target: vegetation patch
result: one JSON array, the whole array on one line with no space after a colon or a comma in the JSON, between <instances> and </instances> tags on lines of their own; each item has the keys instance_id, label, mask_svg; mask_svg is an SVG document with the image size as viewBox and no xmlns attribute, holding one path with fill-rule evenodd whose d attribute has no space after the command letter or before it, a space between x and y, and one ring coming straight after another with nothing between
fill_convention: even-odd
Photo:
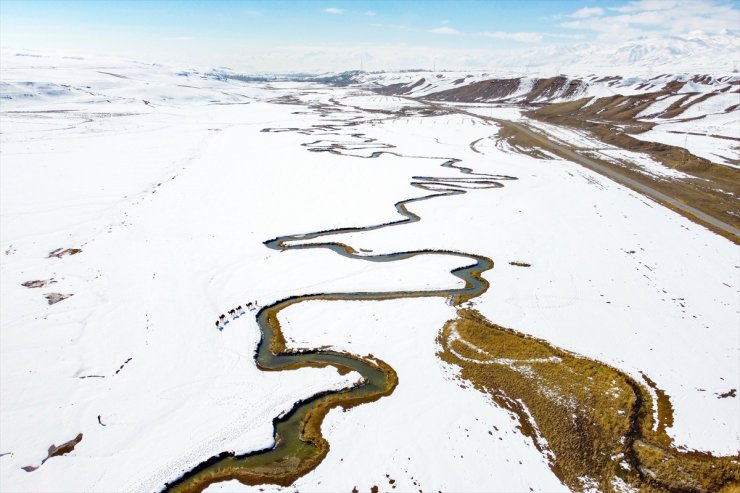
<instances>
[{"instance_id":1,"label":"vegetation patch","mask_svg":"<svg viewBox=\"0 0 740 493\"><path fill-rule=\"evenodd\" d=\"M665 431L672 421L669 397L650 382L659 398L654 402L649 391L630 376L605 364L558 349L546 342L491 323L473 309L460 309L457 318L446 323L438 337L440 359L460 367L461 376L479 390L490 395L497 404L513 413L518 419L520 429L548 459L555 474L570 488L576 491L584 491L594 484L602 491L615 491L615 484L622 483L642 491L737 491L740 486L740 456L717 457L704 453L679 451ZM655 426L653 415L654 406L658 407L659 424Z\"/></svg>"},{"instance_id":2,"label":"vegetation patch","mask_svg":"<svg viewBox=\"0 0 740 493\"><path fill-rule=\"evenodd\" d=\"M398 383L398 376L391 366L371 355L362 357L346 353L334 353L330 351L299 352L288 350L279 319L279 312L287 307L313 297L306 296L285 300L263 310L263 333L269 339L269 355L264 359L258 356L257 365L263 371L283 371L306 367L335 367L342 375L357 370L364 378L353 386L339 391L326 391L297 404L290 412L273 420L275 432L275 444L270 448L239 456L225 452L205 461L173 484L166 485L166 491L182 493L202 492L211 484L222 481L235 480L247 485L270 484L288 486L318 466L328 454L329 444L321 433L321 424L330 409L338 407L346 410L364 403L372 402L392 393ZM329 299L347 299L347 296L325 296Z\"/></svg>"},{"instance_id":3,"label":"vegetation patch","mask_svg":"<svg viewBox=\"0 0 740 493\"><path fill-rule=\"evenodd\" d=\"M527 155L536 159L548 160L552 159L552 155L545 153L546 150L539 141L522 132L520 132L511 126L507 125L502 125L497 134L497 139L506 142L518 152Z\"/></svg>"},{"instance_id":4,"label":"vegetation patch","mask_svg":"<svg viewBox=\"0 0 740 493\"><path fill-rule=\"evenodd\" d=\"M513 266L524 267L531 267L531 264L525 262L519 261L510 261L509 264Z\"/></svg>"}]
</instances>

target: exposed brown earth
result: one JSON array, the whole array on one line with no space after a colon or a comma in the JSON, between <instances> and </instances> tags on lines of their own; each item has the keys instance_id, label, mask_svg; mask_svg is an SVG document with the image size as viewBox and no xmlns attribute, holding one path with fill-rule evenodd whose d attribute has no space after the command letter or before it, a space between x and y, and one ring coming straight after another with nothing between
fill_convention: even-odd
<instances>
[{"instance_id":1,"label":"exposed brown earth","mask_svg":"<svg viewBox=\"0 0 740 493\"><path fill-rule=\"evenodd\" d=\"M83 439L83 434L79 433L76 437L59 445L52 445L49 447L47 457L42 460L40 466L26 466L21 468L27 472L31 472L36 470L48 460L53 457L64 455L73 451L76 446Z\"/></svg>"},{"instance_id":2,"label":"exposed brown earth","mask_svg":"<svg viewBox=\"0 0 740 493\"><path fill-rule=\"evenodd\" d=\"M549 99L555 97L570 97L586 86L581 80L575 79L569 79L563 76L558 76L545 79L538 79L534 84L527 96L526 101L531 101L545 99Z\"/></svg>"},{"instance_id":3,"label":"exposed brown earth","mask_svg":"<svg viewBox=\"0 0 740 493\"><path fill-rule=\"evenodd\" d=\"M422 78L412 84L401 83L390 85L377 89L377 92L381 94L406 94L410 92L414 89L425 84L426 80Z\"/></svg>"},{"instance_id":4,"label":"exposed brown earth","mask_svg":"<svg viewBox=\"0 0 740 493\"><path fill-rule=\"evenodd\" d=\"M519 153L525 154L537 159L553 159L553 156L544 152L546 150L540 141L523 132L519 131L514 127L509 125L502 125L499 130L497 136L500 141L507 143Z\"/></svg>"},{"instance_id":5,"label":"exposed brown earth","mask_svg":"<svg viewBox=\"0 0 740 493\"><path fill-rule=\"evenodd\" d=\"M482 100L505 100L516 94L521 84L522 78L511 78L507 79L494 79L482 81L451 89L437 92L424 97L428 100L439 101L472 102ZM527 93L522 96L524 101L529 102L537 100L546 100L556 97L570 97L585 88L585 83L578 79L572 79L562 76L557 76L543 79L537 79ZM403 93L409 93L414 86L406 86ZM392 91L393 86L389 86L385 88Z\"/></svg>"},{"instance_id":6,"label":"exposed brown earth","mask_svg":"<svg viewBox=\"0 0 740 493\"><path fill-rule=\"evenodd\" d=\"M520 83L520 79L492 79L494 80L482 81L466 85L461 87L434 93L425 97L424 99L444 101L462 101L469 102L484 99L504 99L515 93Z\"/></svg>"},{"instance_id":7,"label":"exposed brown earth","mask_svg":"<svg viewBox=\"0 0 740 493\"><path fill-rule=\"evenodd\" d=\"M56 283L57 281L52 278L53 279L45 280L39 280L27 281L21 284L23 286L27 288L38 288L46 286L46 285Z\"/></svg>"},{"instance_id":8,"label":"exposed brown earth","mask_svg":"<svg viewBox=\"0 0 740 493\"><path fill-rule=\"evenodd\" d=\"M47 299L49 305L52 305L73 296L73 294L51 293L48 293L43 296Z\"/></svg>"},{"instance_id":9,"label":"exposed brown earth","mask_svg":"<svg viewBox=\"0 0 740 493\"><path fill-rule=\"evenodd\" d=\"M49 253L48 257L50 258L52 257L61 258L64 256L75 255L83 251L77 248L69 248L65 249L61 248L58 248Z\"/></svg>"}]
</instances>

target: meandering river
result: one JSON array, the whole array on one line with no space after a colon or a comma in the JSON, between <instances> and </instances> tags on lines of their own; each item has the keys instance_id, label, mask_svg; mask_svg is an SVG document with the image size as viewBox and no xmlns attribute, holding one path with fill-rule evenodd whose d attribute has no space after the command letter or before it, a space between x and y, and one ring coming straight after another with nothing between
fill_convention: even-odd
<instances>
[{"instance_id":1,"label":"meandering river","mask_svg":"<svg viewBox=\"0 0 740 493\"><path fill-rule=\"evenodd\" d=\"M413 203L466 193L467 189L500 188L503 181L517 179L509 176L474 173L472 169L458 165L460 159L422 156L404 156L427 159L458 171L461 177L414 176L411 185L431 193L397 202L394 206L402 218L393 222L282 236L266 241L266 247L277 250L328 249L345 257L364 262L395 262L421 255L439 255L459 257L463 265L450 271L452 275L464 281L464 287L445 289L372 292L312 293L290 297L263 307L257 314L257 322L261 332L261 339L256 352L256 364L262 371L286 371L306 366L317 367L333 366L342 372L356 371L362 378L355 386L344 390L322 392L296 404L289 412L274 419L275 444L271 448L240 455L225 452L204 462L171 484L166 485L166 492L200 492L213 483L233 479L249 484L271 484L288 485L317 466L328 453L329 445L321 434L321 424L326 413L333 407L350 408L391 394L398 383L398 377L391 367L379 359L341 352L324 350L292 351L286 348L278 317L280 311L294 304L309 300L383 300L420 297L438 297L448 299L451 304L458 306L486 291L489 285L481 274L493 267L492 259L471 253L428 249L381 254L358 253L349 245L333 241L320 241L324 237L370 231L412 223L422 219L408 208ZM389 150L374 151L368 156L352 155L350 151L360 149L390 149L391 145L377 143L361 134L355 133L350 136L360 143L313 142L305 145L314 152L329 152L357 157L377 158L386 153L402 156ZM310 134L312 129L268 129L263 131L293 131ZM313 129L320 129L323 134L336 128L321 126Z\"/></svg>"}]
</instances>

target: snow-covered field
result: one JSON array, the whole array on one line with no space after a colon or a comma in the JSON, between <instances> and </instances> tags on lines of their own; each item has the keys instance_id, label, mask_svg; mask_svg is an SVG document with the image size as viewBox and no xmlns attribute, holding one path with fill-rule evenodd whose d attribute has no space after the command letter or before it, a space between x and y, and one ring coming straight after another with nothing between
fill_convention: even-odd
<instances>
[{"instance_id":1,"label":"snow-covered field","mask_svg":"<svg viewBox=\"0 0 740 493\"><path fill-rule=\"evenodd\" d=\"M649 131L644 133L633 135L637 138L686 148L694 154L714 162L736 168L740 168L737 162L740 155L740 92L729 92L713 95L706 99L691 106L685 111L680 114L678 118L666 120L654 120L660 123ZM653 112L652 106L646 111ZM727 110L734 107L732 111Z\"/></svg>"},{"instance_id":2,"label":"snow-covered field","mask_svg":"<svg viewBox=\"0 0 740 493\"><path fill-rule=\"evenodd\" d=\"M193 70L104 59L23 56L4 51L0 75L0 389L0 491L158 491L192 467L223 451L249 452L272 444L272 419L318 391L353 385L358 375L312 368L270 373L258 371L252 356L260 335L251 311L216 331L216 316L251 300L263 305L299 293L449 289L461 283L449 273L461 260L437 255L386 263L360 262L320 249L280 252L267 249L262 242L280 235L397 221L394 202L425 193L409 185L414 176L457 177L457 170L438 167L451 156L476 171L518 177L501 187L411 204L421 222L335 238L357 250L378 253L423 249L447 249L486 255L497 266L485 274L492 287L473 304L492 321L616 367L639 379L642 371L670 396L676 417L669 433L680 446L722 454L737 454L740 449L740 401L719 396L740 386L740 262L736 245L641 196L575 164L506 152L491 138L497 127L466 115L389 117L373 111L411 106L408 100L310 84L248 84ZM391 396L344 412L331 410L322 428L331 448L324 462L290 488L302 491L370 490L517 491L565 490L530 439L521 434L510 414L456 378L457 370L437 359L435 337L455 312L441 297L390 301L303 302L280 313L289 347L312 348L324 345L362 355L370 353L394 367L400 384ZM307 150L317 140L361 144L358 133L396 147L376 160ZM80 432L83 436L72 452L43 462L50 446L70 441ZM208 491L258 491L230 481L209 487ZM74 295L50 306L43 295L52 293ZM48 256L57 248L80 248L76 255ZM368 157L375 148L362 145L347 153ZM40 289L21 286L33 280L54 280ZM508 265L515 259L533 264L529 269ZM516 111L501 111L493 116L518 118ZM266 127L311 131L261 132ZM312 109L288 97L334 110Z\"/></svg>"},{"instance_id":3,"label":"snow-covered field","mask_svg":"<svg viewBox=\"0 0 740 493\"><path fill-rule=\"evenodd\" d=\"M437 98L441 91L458 90L458 94L447 94L442 99L460 106L473 113L510 119L518 119L518 114L531 103L558 103L586 99L584 109L603 98L615 96L639 96L654 93L664 93L634 116L637 120L656 124L650 131L632 135L638 139L685 148L695 155L730 167L739 168L738 159L740 152L740 93L738 89L739 76L735 73L709 75L683 73L658 75L650 77L645 75L604 77L599 75L559 77L560 81L513 73L457 72L356 73L354 80L369 87L394 87L394 93L405 95L407 105L415 103L410 98ZM682 177L679 173L643 156L626 153L616 148L609 148L602 154L607 157L617 155L648 174L660 177ZM609 147L582 132L549 125L547 132L558 140L580 147ZM476 97L466 94L466 87L478 83L497 85L498 90ZM555 84L551 91L532 91L539 83ZM548 124L531 121L527 125L541 127ZM460 98L470 101L472 97L477 103L457 103ZM618 106L630 100L613 103ZM364 103L368 107L375 98ZM679 111L671 105L681 106Z\"/></svg>"}]
</instances>

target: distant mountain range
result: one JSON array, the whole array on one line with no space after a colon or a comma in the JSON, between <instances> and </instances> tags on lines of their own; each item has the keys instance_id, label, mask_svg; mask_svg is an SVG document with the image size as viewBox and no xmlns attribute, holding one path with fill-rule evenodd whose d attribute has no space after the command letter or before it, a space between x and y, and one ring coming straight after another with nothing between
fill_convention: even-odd
<instances>
[{"instance_id":1,"label":"distant mountain range","mask_svg":"<svg viewBox=\"0 0 740 493\"><path fill-rule=\"evenodd\" d=\"M740 71L740 31L724 30L716 35L695 31L683 36L666 35L636 38L624 42L611 44L603 42L571 44L556 43L539 45L522 49L492 50L484 55L479 52L470 56L476 58L476 66L488 67L485 71L496 76L524 75L540 77L548 77L560 74L567 74L571 76L583 76L591 74L652 77L659 74L678 73L725 74ZM480 72L480 69L455 68L454 71L467 71ZM309 74L290 74L291 78L301 77L306 78ZM466 63L461 61L461 67Z\"/></svg>"},{"instance_id":2,"label":"distant mountain range","mask_svg":"<svg viewBox=\"0 0 740 493\"><path fill-rule=\"evenodd\" d=\"M540 75L553 75L561 72L576 75L592 73L607 75L627 74L636 75L657 75L657 72L691 72L706 73L729 72L740 69L740 33L726 30L719 34L713 35L697 31L685 37L671 36L647 37L631 40L614 46L583 44L574 46L555 45L544 48L537 48L509 55L500 56L492 60L491 67L506 67L514 69L520 67L544 72Z\"/></svg>"},{"instance_id":3,"label":"distant mountain range","mask_svg":"<svg viewBox=\"0 0 740 493\"><path fill-rule=\"evenodd\" d=\"M485 71L479 70L418 70L386 71L367 73L359 71L319 74L282 74L238 75L227 72L226 76L246 80L290 80L323 82L341 85L372 81L385 85L392 79L416 82L422 73L431 74L438 79L458 78L460 74L476 80L522 77L540 79L566 74L571 78L584 79L590 76L619 76L626 80L637 79L647 79L666 74L706 74L716 78L732 75L740 71L740 31L723 30L719 35L695 31L685 36L667 36L644 37L613 45L601 43L584 43L575 45L554 44L516 51L494 52L484 62L491 68Z\"/></svg>"}]
</instances>

